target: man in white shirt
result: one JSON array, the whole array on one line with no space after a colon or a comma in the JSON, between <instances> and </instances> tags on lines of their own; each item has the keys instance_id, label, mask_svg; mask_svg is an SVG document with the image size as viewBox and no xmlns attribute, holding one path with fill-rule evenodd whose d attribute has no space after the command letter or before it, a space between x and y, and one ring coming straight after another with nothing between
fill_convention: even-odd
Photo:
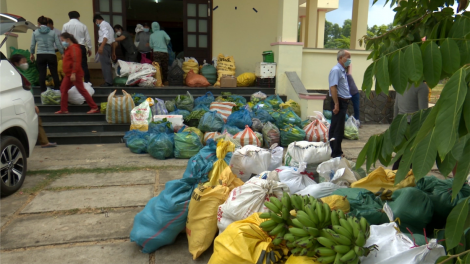
<instances>
[{"instance_id":1,"label":"man in white shirt","mask_svg":"<svg viewBox=\"0 0 470 264\"><path fill-rule=\"evenodd\" d=\"M110 24L104 20L102 16L98 14L95 14L93 20L93 21L99 28L99 38L98 40L99 46L98 50L100 63L101 63L102 71L105 82L102 86L106 87L107 86L113 86L113 79L111 57L115 57L115 54L113 54L112 46L115 41L114 36L114 31Z\"/></svg>"},{"instance_id":2,"label":"man in white shirt","mask_svg":"<svg viewBox=\"0 0 470 264\"><path fill-rule=\"evenodd\" d=\"M88 30L85 24L84 24L79 21L80 15L77 11L72 11L68 13L70 21L63 25L62 33L66 32L73 35L80 45L82 54L82 59L81 64L84 74L84 82L90 82L90 74L88 69L87 58L87 54L89 58L92 52L91 51L92 47L91 40ZM87 50L88 47L88 52Z\"/></svg>"}]
</instances>

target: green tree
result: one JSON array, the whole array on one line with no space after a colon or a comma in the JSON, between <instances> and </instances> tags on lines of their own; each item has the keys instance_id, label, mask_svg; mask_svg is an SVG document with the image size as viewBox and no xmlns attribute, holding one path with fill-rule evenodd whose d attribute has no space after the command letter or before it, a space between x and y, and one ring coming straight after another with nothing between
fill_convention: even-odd
<instances>
[{"instance_id":1,"label":"green tree","mask_svg":"<svg viewBox=\"0 0 470 264\"><path fill-rule=\"evenodd\" d=\"M346 19L343 23L342 31L342 35L346 37L350 37L351 35L351 30L352 20L350 19Z\"/></svg>"},{"instance_id":2,"label":"green tree","mask_svg":"<svg viewBox=\"0 0 470 264\"><path fill-rule=\"evenodd\" d=\"M371 137L358 156L357 167L362 166L365 162L367 171L378 161L386 166L393 163L401 157L400 166L395 178L396 183L403 181L412 163L414 175L417 181L425 176L436 162L441 173L446 176L456 167L452 190L452 198L455 199L470 172L470 12L461 12L469 6L468 0L409 0L400 2L400 6L393 9L396 13L391 30L384 32L378 30L379 36L374 37L366 36L359 41L361 45L365 43L367 50L372 50L368 58L374 60L364 73L363 89L369 96L374 80L376 92L388 94L390 84L398 93L403 94L412 84L419 85L424 79L430 88L435 87L441 79L450 78L443 88L440 98L434 107L413 114L409 125L407 115L398 115L385 132ZM470 243L464 243L470 236L469 197L459 202L447 219L444 244L449 255L439 259L437 263L451 263L456 260L460 263L470 263ZM458 1L458 13L454 15L454 10L448 7ZM397 0L386 0L386 4L390 2L390 8L396 4ZM428 37L426 41L421 41L424 36ZM392 160L392 152L397 153ZM463 246L457 246L463 241Z\"/></svg>"}]
</instances>

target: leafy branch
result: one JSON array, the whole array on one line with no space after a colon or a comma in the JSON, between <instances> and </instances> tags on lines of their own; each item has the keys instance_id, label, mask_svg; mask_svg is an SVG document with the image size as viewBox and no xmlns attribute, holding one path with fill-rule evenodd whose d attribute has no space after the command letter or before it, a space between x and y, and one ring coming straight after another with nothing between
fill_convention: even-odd
<instances>
[{"instance_id":1,"label":"leafy branch","mask_svg":"<svg viewBox=\"0 0 470 264\"><path fill-rule=\"evenodd\" d=\"M455 259L453 258L458 258L460 256L464 255L468 253L470 253L470 250L469 250L462 252L458 254L449 256L449 257L442 261L437 264L443 264L449 261L450 260Z\"/></svg>"}]
</instances>

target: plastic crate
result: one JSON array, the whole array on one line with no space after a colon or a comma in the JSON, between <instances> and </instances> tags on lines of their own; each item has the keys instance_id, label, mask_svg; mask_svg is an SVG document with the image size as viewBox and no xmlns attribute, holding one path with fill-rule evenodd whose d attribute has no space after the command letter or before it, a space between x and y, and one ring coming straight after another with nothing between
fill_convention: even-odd
<instances>
[{"instance_id":1,"label":"plastic crate","mask_svg":"<svg viewBox=\"0 0 470 264\"><path fill-rule=\"evenodd\" d=\"M256 85L257 87L274 88L276 84L276 78L263 78L257 77L256 80Z\"/></svg>"},{"instance_id":2,"label":"plastic crate","mask_svg":"<svg viewBox=\"0 0 470 264\"><path fill-rule=\"evenodd\" d=\"M262 53L263 57L263 62L272 63L274 63L274 55L273 51L265 51Z\"/></svg>"}]
</instances>

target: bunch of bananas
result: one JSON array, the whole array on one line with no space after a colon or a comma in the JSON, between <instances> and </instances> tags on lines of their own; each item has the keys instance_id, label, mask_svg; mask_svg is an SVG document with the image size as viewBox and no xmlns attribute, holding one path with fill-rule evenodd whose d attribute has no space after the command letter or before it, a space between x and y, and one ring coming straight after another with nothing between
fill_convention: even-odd
<instances>
[{"instance_id":1,"label":"bunch of bananas","mask_svg":"<svg viewBox=\"0 0 470 264\"><path fill-rule=\"evenodd\" d=\"M278 245L285 242L292 254L304 256L315 257L317 262L322 263L359 263L359 257L368 255L375 246L365 248L364 246L370 233L370 226L365 218L347 217L342 210L332 211L328 204L309 196L290 195L285 192L281 200L275 197L271 197L269 202L265 202L265 206L271 211L269 212L260 214L260 218L269 219L261 223L260 227L274 237L273 244Z\"/></svg>"}]
</instances>

